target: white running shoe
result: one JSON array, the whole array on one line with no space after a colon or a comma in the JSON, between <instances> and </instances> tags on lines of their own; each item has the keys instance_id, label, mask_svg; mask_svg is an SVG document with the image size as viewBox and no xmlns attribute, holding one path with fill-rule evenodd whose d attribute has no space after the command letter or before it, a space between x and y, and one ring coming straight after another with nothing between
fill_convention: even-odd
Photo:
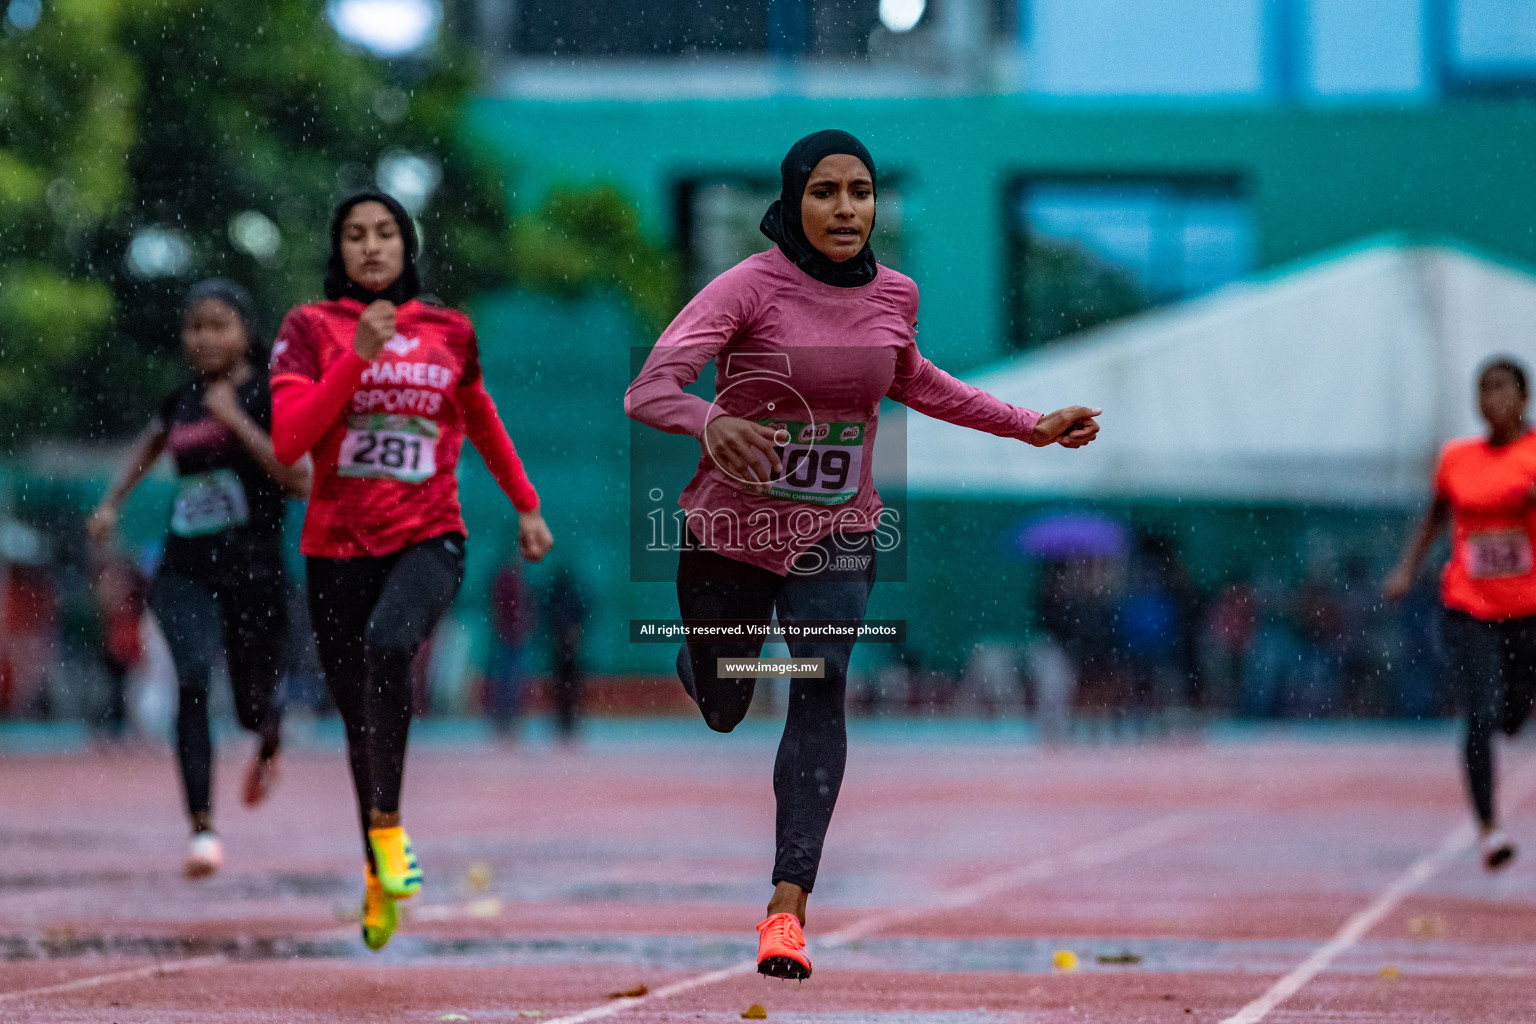
<instances>
[{"instance_id":1,"label":"white running shoe","mask_svg":"<svg viewBox=\"0 0 1536 1024\"><path fill-rule=\"evenodd\" d=\"M1504 868L1513 860L1517 852L1517 845L1500 830L1495 830L1482 836L1479 845L1485 869L1491 872Z\"/></svg>"},{"instance_id":2,"label":"white running shoe","mask_svg":"<svg viewBox=\"0 0 1536 1024\"><path fill-rule=\"evenodd\" d=\"M192 838L187 858L184 865L184 876L189 879L199 879L206 878L214 874L223 866L223 852L222 843L212 831L203 831L195 834Z\"/></svg>"}]
</instances>

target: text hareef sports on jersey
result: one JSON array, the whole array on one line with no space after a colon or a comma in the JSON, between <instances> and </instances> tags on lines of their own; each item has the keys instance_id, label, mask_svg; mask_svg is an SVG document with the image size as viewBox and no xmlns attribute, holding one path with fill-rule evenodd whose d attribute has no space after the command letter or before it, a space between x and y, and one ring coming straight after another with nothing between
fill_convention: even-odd
<instances>
[{"instance_id":1,"label":"text hareef sports on jersey","mask_svg":"<svg viewBox=\"0 0 1536 1024\"><path fill-rule=\"evenodd\" d=\"M365 386L379 384L409 384L415 387L358 389L354 394L352 411L360 413L379 411L394 413L416 413L433 416L441 409L445 391L452 387L454 372L448 367L428 362L381 362L369 366L361 375L360 383Z\"/></svg>"}]
</instances>

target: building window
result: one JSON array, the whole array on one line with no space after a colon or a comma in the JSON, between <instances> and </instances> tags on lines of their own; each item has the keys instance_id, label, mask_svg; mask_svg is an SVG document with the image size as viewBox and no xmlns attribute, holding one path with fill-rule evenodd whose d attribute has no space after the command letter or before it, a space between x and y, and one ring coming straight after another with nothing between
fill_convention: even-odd
<instances>
[{"instance_id":1,"label":"building window","mask_svg":"<svg viewBox=\"0 0 1536 1024\"><path fill-rule=\"evenodd\" d=\"M1446 73L1448 89L1453 92L1477 94L1530 94L1536 91L1536 7L1527 0L1437 0L1449 5Z\"/></svg>"},{"instance_id":2,"label":"building window","mask_svg":"<svg viewBox=\"0 0 1536 1024\"><path fill-rule=\"evenodd\" d=\"M868 53L870 33L879 25L879 0L652 0L640 5L626 0L519 0L512 11L512 51L525 56L627 56L719 54L774 54L789 57L859 58ZM483 0L482 22L504 17L490 0Z\"/></svg>"},{"instance_id":3,"label":"building window","mask_svg":"<svg viewBox=\"0 0 1536 1024\"><path fill-rule=\"evenodd\" d=\"M1104 179L1100 178L1040 178L1024 181L1014 190L1010 208L1012 251L1009 303L1010 336L1015 347L1026 348L1167 302L1194 296L1241 277L1253 267L1253 231L1249 208L1236 181L1229 178Z\"/></svg>"},{"instance_id":4,"label":"building window","mask_svg":"<svg viewBox=\"0 0 1536 1024\"><path fill-rule=\"evenodd\" d=\"M720 174L686 180L679 184L677 195L678 236L692 295L714 278L752 254L766 250L774 244L758 230L764 212L780 193L777 180ZM878 194L876 224L870 243L879 262L896 270L901 268L901 195L898 183L881 183Z\"/></svg>"}]
</instances>

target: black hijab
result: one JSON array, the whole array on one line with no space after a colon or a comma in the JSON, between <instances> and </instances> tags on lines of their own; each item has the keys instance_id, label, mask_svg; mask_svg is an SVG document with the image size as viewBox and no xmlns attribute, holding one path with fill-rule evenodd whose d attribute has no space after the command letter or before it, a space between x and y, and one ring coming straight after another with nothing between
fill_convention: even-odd
<instances>
[{"instance_id":1,"label":"black hijab","mask_svg":"<svg viewBox=\"0 0 1536 1024\"><path fill-rule=\"evenodd\" d=\"M395 198L384 193L371 191L356 194L342 201L336 208L330 227L331 247L324 280L324 293L327 299L333 300L348 297L368 304L381 298L399 305L417 296L421 289L417 268L418 242L413 222L407 211ZM374 292L354 281L347 275L340 247L342 225L355 205L369 201L380 203L389 211L395 220L404 245L404 259L400 276L381 292Z\"/></svg>"},{"instance_id":2,"label":"black hijab","mask_svg":"<svg viewBox=\"0 0 1536 1024\"><path fill-rule=\"evenodd\" d=\"M781 164L781 196L768 208L759 227L797 267L817 280L839 287L856 287L873 282L877 272L876 260L867 242L855 256L844 262L834 261L812 245L804 232L801 216L801 203L810 175L823 158L837 154L851 155L863 162L875 184L876 167L866 148L851 134L838 130L822 130L802 138L791 147Z\"/></svg>"}]
</instances>

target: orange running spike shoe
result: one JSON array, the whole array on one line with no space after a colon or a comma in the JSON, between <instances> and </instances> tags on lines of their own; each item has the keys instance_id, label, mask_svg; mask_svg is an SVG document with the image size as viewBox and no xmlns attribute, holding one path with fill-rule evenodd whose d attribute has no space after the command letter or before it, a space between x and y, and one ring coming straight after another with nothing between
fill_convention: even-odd
<instances>
[{"instance_id":1,"label":"orange running spike shoe","mask_svg":"<svg viewBox=\"0 0 1536 1024\"><path fill-rule=\"evenodd\" d=\"M385 828L371 828L368 832L369 844L373 854L373 864L383 891L395 899L407 899L417 894L422 886L422 877L409 837L400 826Z\"/></svg>"},{"instance_id":2,"label":"orange running spike shoe","mask_svg":"<svg viewBox=\"0 0 1536 1024\"><path fill-rule=\"evenodd\" d=\"M770 916L756 927L760 934L758 956L758 973L768 976L789 979L804 979L810 976L812 969L811 960L807 954L803 929L794 914L779 913Z\"/></svg>"}]
</instances>

